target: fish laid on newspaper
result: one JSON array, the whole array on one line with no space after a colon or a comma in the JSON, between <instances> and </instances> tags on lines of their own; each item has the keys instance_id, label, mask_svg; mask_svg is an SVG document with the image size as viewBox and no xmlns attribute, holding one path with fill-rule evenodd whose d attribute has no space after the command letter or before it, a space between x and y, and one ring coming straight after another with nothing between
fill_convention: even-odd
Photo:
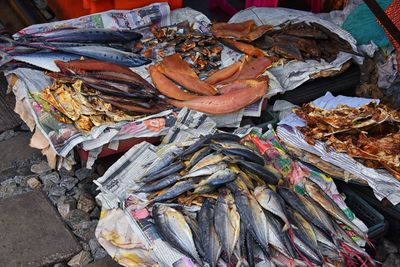
<instances>
[{"instance_id":1,"label":"fish laid on newspaper","mask_svg":"<svg viewBox=\"0 0 400 267\"><path fill-rule=\"evenodd\" d=\"M128 120L133 120L145 115L158 113L169 108L168 104L159 96L155 88L138 74L123 66L107 62L90 59L84 60L74 60L66 62L59 60L55 60L55 65L61 72L48 72L46 74L54 79L52 86L46 88L38 96L64 115L73 122L78 129L86 132L91 130L95 126Z\"/></svg>"},{"instance_id":2,"label":"fish laid on newspaper","mask_svg":"<svg viewBox=\"0 0 400 267\"><path fill-rule=\"evenodd\" d=\"M0 39L0 47L5 47L1 57L0 66L11 60L26 62L47 70L54 71L59 71L52 63L49 67L47 62L59 59L58 53L67 54L63 57L82 57L105 61L129 67L136 67L150 63L151 59L145 57L137 53L141 48L140 44L141 34L131 30L104 29L96 28L92 29L68 28L61 28L50 31L31 34L26 34L21 38L14 40L1 36ZM44 53L48 53L43 60L43 62L36 59ZM55 52L54 56L50 55Z\"/></svg>"},{"instance_id":3,"label":"fish laid on newspaper","mask_svg":"<svg viewBox=\"0 0 400 267\"><path fill-rule=\"evenodd\" d=\"M163 157L153 163L143 177L139 180L139 188L132 193L142 193L147 201L145 207L152 210L155 227L165 241L192 260L197 266L219 266L224 263L230 266L254 266L261 261L267 264L274 264L278 266L344 266L365 262L373 266L374 262L368 254L354 242L348 233L341 228L343 224L361 239L368 240L367 235L357 227L323 191L317 184L305 178L303 194L297 193L289 183L279 174L271 170L270 163L248 142L243 142L234 135L217 133L200 137L191 145L173 148Z\"/></svg>"}]
</instances>

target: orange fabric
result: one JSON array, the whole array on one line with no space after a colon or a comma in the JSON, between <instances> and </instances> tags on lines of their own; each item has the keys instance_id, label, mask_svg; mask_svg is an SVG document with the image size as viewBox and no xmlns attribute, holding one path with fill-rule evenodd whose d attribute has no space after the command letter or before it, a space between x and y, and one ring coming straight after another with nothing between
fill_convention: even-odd
<instances>
[{"instance_id":1,"label":"orange fabric","mask_svg":"<svg viewBox=\"0 0 400 267\"><path fill-rule=\"evenodd\" d=\"M48 5L53 11L59 19L69 19L78 17L90 14L101 12L113 9L125 9L127 10L142 7L153 3L162 2L168 2L172 10L174 9L181 8L183 4L183 0L128 0L48 0Z\"/></svg>"},{"instance_id":2,"label":"orange fabric","mask_svg":"<svg viewBox=\"0 0 400 267\"><path fill-rule=\"evenodd\" d=\"M85 8L82 0L48 0L48 5L55 14L57 18L62 19L69 19L87 15L91 12L88 8ZM89 2L89 0L88 0L84 2Z\"/></svg>"},{"instance_id":3,"label":"orange fabric","mask_svg":"<svg viewBox=\"0 0 400 267\"><path fill-rule=\"evenodd\" d=\"M160 0L156 1L152 0L114 0L114 8L117 9L130 9L137 8L148 5L153 3L162 2L168 2L171 8L171 10L179 8L181 8L183 4L183 0Z\"/></svg>"}]
</instances>

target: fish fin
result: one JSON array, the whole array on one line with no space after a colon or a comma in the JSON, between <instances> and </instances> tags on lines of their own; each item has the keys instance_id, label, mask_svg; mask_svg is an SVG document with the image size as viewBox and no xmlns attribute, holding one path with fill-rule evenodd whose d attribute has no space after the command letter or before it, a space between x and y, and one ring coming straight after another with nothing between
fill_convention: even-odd
<instances>
[{"instance_id":1,"label":"fish fin","mask_svg":"<svg viewBox=\"0 0 400 267\"><path fill-rule=\"evenodd\" d=\"M1 56L0 62L0 66L1 66L11 61L12 59L13 61L13 58L5 52L1 51L0 52L0 58Z\"/></svg>"}]
</instances>

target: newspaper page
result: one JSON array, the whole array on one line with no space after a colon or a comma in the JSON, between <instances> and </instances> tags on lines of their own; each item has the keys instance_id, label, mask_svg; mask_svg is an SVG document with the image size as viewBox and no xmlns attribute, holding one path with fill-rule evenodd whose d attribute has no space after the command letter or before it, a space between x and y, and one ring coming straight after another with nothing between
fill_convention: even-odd
<instances>
[{"instance_id":1,"label":"newspaper page","mask_svg":"<svg viewBox=\"0 0 400 267\"><path fill-rule=\"evenodd\" d=\"M24 35L40 33L62 28L99 28L129 30L135 29L144 34L148 34L147 26L155 24L162 26L170 25L170 9L168 3L162 2L131 10L113 10L80 17L73 19L41 24L36 24L23 29L17 33L13 35L13 38L23 38Z\"/></svg>"},{"instance_id":2,"label":"newspaper page","mask_svg":"<svg viewBox=\"0 0 400 267\"><path fill-rule=\"evenodd\" d=\"M348 53L340 52L335 60L329 63L323 60L319 61L314 60L298 61L290 61L283 65L272 67L266 71L267 75L271 78L270 84L270 88L267 94L268 97L294 89L305 82L311 79L313 75L324 70L339 71L343 64L353 59L358 63L362 63L363 57L353 55ZM271 8L251 7L235 14L229 21L234 23L249 20L254 20L259 25L272 25L276 26L289 21L294 23L299 22L317 22L338 35L349 42L355 52L357 51L356 40L347 32L334 23L321 19L312 13L303 11L280 8ZM224 49L222 53L222 58L223 66L230 65L233 60L237 59L238 55Z\"/></svg>"},{"instance_id":3,"label":"newspaper page","mask_svg":"<svg viewBox=\"0 0 400 267\"><path fill-rule=\"evenodd\" d=\"M394 205L400 204L400 181L394 178L390 173L385 170L381 170L369 168L358 162L346 154L333 151L327 151L326 146L324 142L319 141L313 146L306 142L302 134L297 128L298 127L304 126L304 122L295 114L291 114L280 122L277 131L279 138L290 145L307 151L320 157L324 160L366 181L371 188L372 188L375 195L379 200L386 198ZM374 101L379 102L379 100L353 97L340 96L334 97L329 91L326 95L314 101L313 104L322 108L329 109L335 108L338 104L345 104L353 107L357 107Z\"/></svg>"}]
</instances>

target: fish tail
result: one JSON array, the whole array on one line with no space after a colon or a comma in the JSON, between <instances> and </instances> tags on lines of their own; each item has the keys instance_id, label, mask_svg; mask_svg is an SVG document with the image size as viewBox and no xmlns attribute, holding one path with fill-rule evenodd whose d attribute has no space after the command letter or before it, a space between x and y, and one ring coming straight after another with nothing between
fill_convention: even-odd
<instances>
[{"instance_id":1,"label":"fish tail","mask_svg":"<svg viewBox=\"0 0 400 267\"><path fill-rule=\"evenodd\" d=\"M298 249L294 241L294 230L291 228L289 228L288 233L289 239L291 242L293 247L300 256L309 267L314 267L313 263Z\"/></svg>"},{"instance_id":2,"label":"fish tail","mask_svg":"<svg viewBox=\"0 0 400 267\"><path fill-rule=\"evenodd\" d=\"M371 247L373 249L375 249L375 245L373 241L371 239L370 240L366 234L364 237L365 242L366 240L367 245Z\"/></svg>"},{"instance_id":3,"label":"fish tail","mask_svg":"<svg viewBox=\"0 0 400 267\"><path fill-rule=\"evenodd\" d=\"M361 254L356 250L347 245L345 242L341 242L341 246L348 254L352 255L357 258L357 259L361 265L357 265L357 266L364 267L369 267L368 262L373 263L371 264L375 265L374 262L371 257L367 254Z\"/></svg>"},{"instance_id":4,"label":"fish tail","mask_svg":"<svg viewBox=\"0 0 400 267\"><path fill-rule=\"evenodd\" d=\"M0 66L2 66L7 63L11 61L13 58L8 54L6 52L0 51L0 58L1 56L0 62Z\"/></svg>"}]
</instances>

